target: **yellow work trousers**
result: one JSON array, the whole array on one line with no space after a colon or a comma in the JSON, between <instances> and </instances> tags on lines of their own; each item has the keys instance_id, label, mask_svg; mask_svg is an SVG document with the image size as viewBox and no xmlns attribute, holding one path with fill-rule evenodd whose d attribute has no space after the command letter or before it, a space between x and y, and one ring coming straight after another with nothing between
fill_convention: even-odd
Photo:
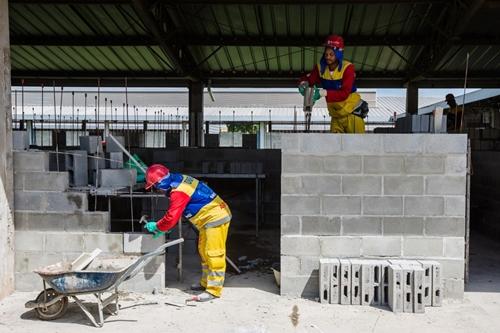
<instances>
[{"instance_id":1,"label":"yellow work trousers","mask_svg":"<svg viewBox=\"0 0 500 333\"><path fill-rule=\"evenodd\" d=\"M209 293L217 297L220 297L224 283L226 266L226 242L229 225L229 222L219 226L210 228L201 228L199 234L198 249L201 260L202 272L202 277L200 283L206 290Z\"/></svg>"},{"instance_id":2,"label":"yellow work trousers","mask_svg":"<svg viewBox=\"0 0 500 333\"><path fill-rule=\"evenodd\" d=\"M364 120L360 117L356 116L352 114L346 116L341 118L331 118L330 132L335 133L365 133L365 125Z\"/></svg>"},{"instance_id":3,"label":"yellow work trousers","mask_svg":"<svg viewBox=\"0 0 500 333\"><path fill-rule=\"evenodd\" d=\"M335 133L365 133L365 125L364 120L360 117L353 115L352 112L359 103L361 99L360 95L355 92L350 94L346 100L339 102L327 103L329 114L331 118L330 132Z\"/></svg>"}]
</instances>

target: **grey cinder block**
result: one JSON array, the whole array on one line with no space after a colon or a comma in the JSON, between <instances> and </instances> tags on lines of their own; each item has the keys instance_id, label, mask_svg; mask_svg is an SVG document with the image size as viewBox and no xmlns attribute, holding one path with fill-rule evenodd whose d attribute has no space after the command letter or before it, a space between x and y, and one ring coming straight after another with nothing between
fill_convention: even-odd
<instances>
[{"instance_id":1,"label":"grey cinder block","mask_svg":"<svg viewBox=\"0 0 500 333\"><path fill-rule=\"evenodd\" d=\"M424 294L424 288L423 284L424 276L424 269L421 267L414 267L413 270L413 311L416 313L425 313Z\"/></svg>"},{"instance_id":2,"label":"grey cinder block","mask_svg":"<svg viewBox=\"0 0 500 333\"><path fill-rule=\"evenodd\" d=\"M423 276L423 298L424 306L431 306L432 304L432 266L431 262L423 260L419 260L419 262L422 266L423 271L424 269Z\"/></svg>"},{"instance_id":3,"label":"grey cinder block","mask_svg":"<svg viewBox=\"0 0 500 333\"><path fill-rule=\"evenodd\" d=\"M137 171L134 169L102 169L99 173L99 187L128 187L132 186L136 183Z\"/></svg>"},{"instance_id":4,"label":"grey cinder block","mask_svg":"<svg viewBox=\"0 0 500 333\"><path fill-rule=\"evenodd\" d=\"M443 298L442 289L441 266L438 262L434 261L428 263L432 265L432 306L436 307L441 306L442 302L442 296Z\"/></svg>"},{"instance_id":5,"label":"grey cinder block","mask_svg":"<svg viewBox=\"0 0 500 333\"><path fill-rule=\"evenodd\" d=\"M340 217L333 217L331 218L323 216L302 216L302 235L323 235L327 236L338 235L340 234Z\"/></svg>"},{"instance_id":6,"label":"grey cinder block","mask_svg":"<svg viewBox=\"0 0 500 333\"><path fill-rule=\"evenodd\" d=\"M330 303L333 304L339 304L340 302L340 277L341 271L340 260L336 259L333 259L332 264L332 269L330 279Z\"/></svg>"},{"instance_id":7,"label":"grey cinder block","mask_svg":"<svg viewBox=\"0 0 500 333\"><path fill-rule=\"evenodd\" d=\"M342 231L343 235L382 235L382 218L369 216L342 216Z\"/></svg>"},{"instance_id":8,"label":"grey cinder block","mask_svg":"<svg viewBox=\"0 0 500 333\"><path fill-rule=\"evenodd\" d=\"M323 168L325 173L334 174L357 174L361 173L362 169L362 160L360 156L335 156L333 157L325 157L323 161Z\"/></svg>"},{"instance_id":9,"label":"grey cinder block","mask_svg":"<svg viewBox=\"0 0 500 333\"><path fill-rule=\"evenodd\" d=\"M361 273L361 305L372 305L374 301L374 280L373 282L374 274L374 266L373 261L369 260L362 260Z\"/></svg>"},{"instance_id":10,"label":"grey cinder block","mask_svg":"<svg viewBox=\"0 0 500 333\"><path fill-rule=\"evenodd\" d=\"M281 200L281 210L291 215L319 215L320 211L320 198L316 196L300 196L282 195Z\"/></svg>"},{"instance_id":11,"label":"grey cinder block","mask_svg":"<svg viewBox=\"0 0 500 333\"><path fill-rule=\"evenodd\" d=\"M17 151L13 153L14 159L14 163L13 167L15 171L49 171L49 153L45 152L37 151Z\"/></svg>"},{"instance_id":12,"label":"grey cinder block","mask_svg":"<svg viewBox=\"0 0 500 333\"><path fill-rule=\"evenodd\" d=\"M319 286L320 303L340 304L340 298L339 289L340 285L339 281L340 265L340 261L337 259L320 259L320 281Z\"/></svg>"},{"instance_id":13,"label":"grey cinder block","mask_svg":"<svg viewBox=\"0 0 500 333\"><path fill-rule=\"evenodd\" d=\"M323 161L321 157L301 155L290 155L286 154L282 156L282 173L298 173L307 174L316 173L320 173L322 170Z\"/></svg>"},{"instance_id":14,"label":"grey cinder block","mask_svg":"<svg viewBox=\"0 0 500 333\"><path fill-rule=\"evenodd\" d=\"M310 134L301 135L301 144L300 151L305 154L319 156L324 155L328 156L340 152L341 148L341 136L333 134L320 135Z\"/></svg>"},{"instance_id":15,"label":"grey cinder block","mask_svg":"<svg viewBox=\"0 0 500 333\"><path fill-rule=\"evenodd\" d=\"M361 277L362 273L361 269L362 265L362 261L357 259L350 259L351 267L351 304L356 305L361 305L361 284Z\"/></svg>"},{"instance_id":16,"label":"grey cinder block","mask_svg":"<svg viewBox=\"0 0 500 333\"><path fill-rule=\"evenodd\" d=\"M443 157L433 156L407 156L404 160L404 172L407 174L417 174L421 175L434 174L443 174L445 171L445 160Z\"/></svg>"},{"instance_id":17,"label":"grey cinder block","mask_svg":"<svg viewBox=\"0 0 500 333\"><path fill-rule=\"evenodd\" d=\"M322 214L333 215L361 215L361 197L353 196L323 196L322 199Z\"/></svg>"},{"instance_id":18,"label":"grey cinder block","mask_svg":"<svg viewBox=\"0 0 500 333\"><path fill-rule=\"evenodd\" d=\"M398 265L390 264L388 270L389 274L388 278L389 284L389 295L388 304L392 311L398 313L403 312L403 273L401 267Z\"/></svg>"},{"instance_id":19,"label":"grey cinder block","mask_svg":"<svg viewBox=\"0 0 500 333\"><path fill-rule=\"evenodd\" d=\"M333 195L341 193L341 176L336 176L322 175L320 176L302 176L302 182L303 194L320 194Z\"/></svg>"},{"instance_id":20,"label":"grey cinder block","mask_svg":"<svg viewBox=\"0 0 500 333\"><path fill-rule=\"evenodd\" d=\"M342 176L342 194L359 195L367 195L371 194L373 195L382 193L382 176Z\"/></svg>"},{"instance_id":21,"label":"grey cinder block","mask_svg":"<svg viewBox=\"0 0 500 333\"><path fill-rule=\"evenodd\" d=\"M364 159L364 174L401 174L403 170L403 158L398 156L365 156Z\"/></svg>"},{"instance_id":22,"label":"grey cinder block","mask_svg":"<svg viewBox=\"0 0 500 333\"><path fill-rule=\"evenodd\" d=\"M113 152L118 152L122 153L123 152L119 147L114 140L109 137L106 137L105 142L106 140L106 152L110 153ZM125 140L123 136L114 136L115 139L123 146L125 146Z\"/></svg>"},{"instance_id":23,"label":"grey cinder block","mask_svg":"<svg viewBox=\"0 0 500 333\"><path fill-rule=\"evenodd\" d=\"M103 152L102 141L101 137L99 136L80 136L80 150L88 151L86 152L89 154L94 154L98 152Z\"/></svg>"},{"instance_id":24,"label":"grey cinder block","mask_svg":"<svg viewBox=\"0 0 500 333\"><path fill-rule=\"evenodd\" d=\"M401 266L402 270L403 284L403 312L413 313L413 266L405 264Z\"/></svg>"},{"instance_id":25,"label":"grey cinder block","mask_svg":"<svg viewBox=\"0 0 500 333\"><path fill-rule=\"evenodd\" d=\"M351 267L349 259L340 259L340 285L341 291L340 300L340 304L351 304Z\"/></svg>"}]
</instances>

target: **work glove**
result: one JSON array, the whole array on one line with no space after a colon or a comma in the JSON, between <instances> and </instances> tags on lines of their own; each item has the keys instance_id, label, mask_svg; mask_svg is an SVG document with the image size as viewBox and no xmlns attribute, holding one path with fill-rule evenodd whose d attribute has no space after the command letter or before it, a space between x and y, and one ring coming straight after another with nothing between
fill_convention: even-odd
<instances>
[{"instance_id":1,"label":"work glove","mask_svg":"<svg viewBox=\"0 0 500 333\"><path fill-rule=\"evenodd\" d=\"M298 87L299 93L303 96L304 96L306 88L308 88L309 85L307 81L301 81Z\"/></svg>"},{"instance_id":2,"label":"work glove","mask_svg":"<svg viewBox=\"0 0 500 333\"><path fill-rule=\"evenodd\" d=\"M153 239L155 239L165 234L165 232L161 231L157 228L157 223L154 221L150 221L146 223L145 227L149 232L153 233Z\"/></svg>"},{"instance_id":3,"label":"work glove","mask_svg":"<svg viewBox=\"0 0 500 333\"><path fill-rule=\"evenodd\" d=\"M327 95L327 90L322 88L318 88L316 85L314 88L313 99L313 103L314 103L322 97L326 97Z\"/></svg>"}]
</instances>

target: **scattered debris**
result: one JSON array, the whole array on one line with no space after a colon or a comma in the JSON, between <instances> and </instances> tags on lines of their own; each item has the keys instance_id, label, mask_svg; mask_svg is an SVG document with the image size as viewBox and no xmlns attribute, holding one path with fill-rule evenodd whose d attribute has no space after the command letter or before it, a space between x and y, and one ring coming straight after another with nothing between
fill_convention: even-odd
<instances>
[{"instance_id":1,"label":"scattered debris","mask_svg":"<svg viewBox=\"0 0 500 333\"><path fill-rule=\"evenodd\" d=\"M296 328L299 322L299 317L300 315L298 311L298 306L296 305L294 305L292 310L292 314L290 316L292 324Z\"/></svg>"}]
</instances>

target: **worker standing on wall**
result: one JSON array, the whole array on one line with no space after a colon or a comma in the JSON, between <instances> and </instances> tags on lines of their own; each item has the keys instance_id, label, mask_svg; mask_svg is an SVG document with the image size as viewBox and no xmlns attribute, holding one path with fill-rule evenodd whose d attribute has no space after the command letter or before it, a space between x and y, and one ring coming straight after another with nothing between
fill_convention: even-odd
<instances>
[{"instance_id":1,"label":"worker standing on wall","mask_svg":"<svg viewBox=\"0 0 500 333\"><path fill-rule=\"evenodd\" d=\"M462 128L461 124L462 120L462 112L459 108L456 102L454 95L450 93L445 96L446 103L447 103L450 109L445 110L445 115L447 115L447 132L460 132Z\"/></svg>"},{"instance_id":2,"label":"worker standing on wall","mask_svg":"<svg viewBox=\"0 0 500 333\"><path fill-rule=\"evenodd\" d=\"M220 297L224 282L226 266L226 242L229 225L232 216L228 205L211 189L207 185L188 175L170 173L168 168L160 164L155 164L148 167L146 174L146 189L153 188L170 196L170 202L168 210L162 219L156 222L152 221L146 224L147 230L152 233L167 232L177 224L182 215L189 220L199 231L198 249L201 260L202 276L199 284L191 286L192 290L206 291L199 295L193 296L192 300L201 302Z\"/></svg>"},{"instance_id":3,"label":"worker standing on wall","mask_svg":"<svg viewBox=\"0 0 500 333\"><path fill-rule=\"evenodd\" d=\"M362 101L360 95L356 92L355 77L355 70L353 64L343 59L344 44L343 37L336 35L328 36L324 44L325 47L323 55L318 64L316 64L311 73L301 78L299 86L299 90L303 96L305 87L315 85L314 102L322 97L326 98L328 111L331 118L330 132L335 133L365 133L365 124L363 119L368 111L368 107L366 102Z\"/></svg>"}]
</instances>

